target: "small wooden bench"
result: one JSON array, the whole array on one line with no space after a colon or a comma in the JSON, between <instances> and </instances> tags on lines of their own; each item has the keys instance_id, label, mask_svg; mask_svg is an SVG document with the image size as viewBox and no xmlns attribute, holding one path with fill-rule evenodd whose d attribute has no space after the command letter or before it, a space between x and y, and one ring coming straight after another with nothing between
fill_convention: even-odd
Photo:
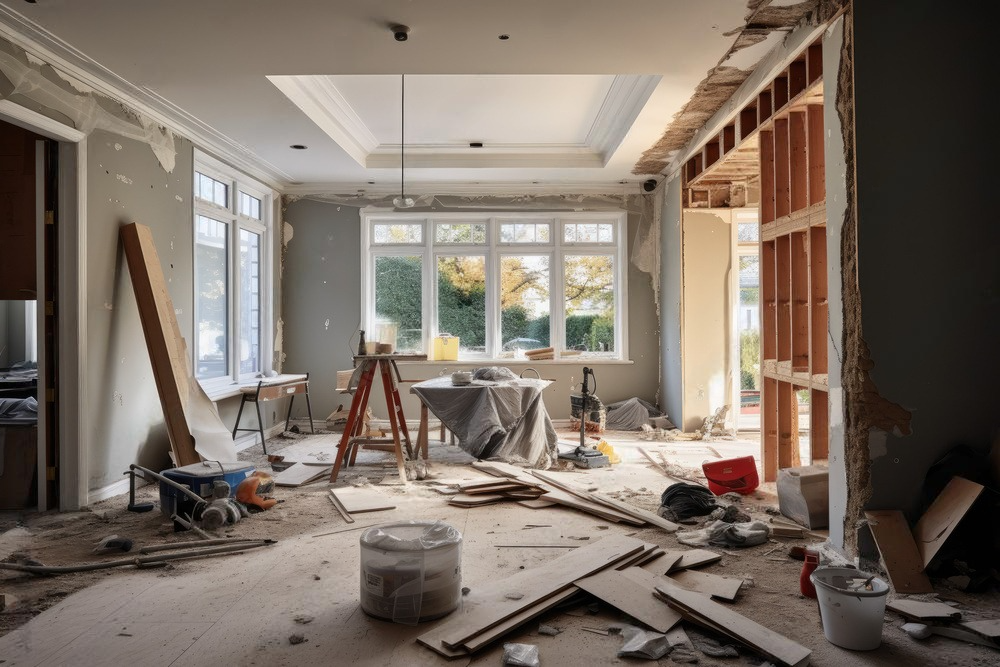
<instances>
[{"instance_id":1,"label":"small wooden bench","mask_svg":"<svg viewBox=\"0 0 1000 667\"><path fill-rule=\"evenodd\" d=\"M241 402L233 432L234 440L238 431L259 432L264 453L267 454L265 438L260 403L290 396L284 431L288 430L289 422L295 395L304 393L307 406L311 432L315 434L309 395L309 373L303 375L287 374L261 379L255 384L248 384L240 387ZM244 406L249 402L255 404L258 423L256 428L240 428L240 422Z\"/></svg>"}]
</instances>

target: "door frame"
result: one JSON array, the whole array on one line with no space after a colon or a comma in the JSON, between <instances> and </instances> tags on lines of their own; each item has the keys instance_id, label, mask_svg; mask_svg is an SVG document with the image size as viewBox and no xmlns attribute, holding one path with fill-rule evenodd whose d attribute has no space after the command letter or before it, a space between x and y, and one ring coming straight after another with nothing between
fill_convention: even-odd
<instances>
[{"instance_id":1,"label":"door frame","mask_svg":"<svg viewBox=\"0 0 1000 667\"><path fill-rule=\"evenodd\" d=\"M59 147L58 200L60 227L57 236L57 259L62 272L58 284L59 319L56 346L59 363L57 378L60 395L58 420L59 440L57 447L59 466L59 510L76 510L88 503L89 472L88 459L90 429L85 408L81 381L85 374L87 344L86 331L86 183L87 134L8 100L0 100L0 119L58 142ZM47 404L45 397L50 387L46 386L43 364L49 361L40 358L38 393L38 511L50 510L45 491L47 478L45 412ZM39 241L44 238L45 212L43 203L36 207L36 230ZM36 332L44 332L45 307L36 308ZM38 284L44 284L44 262L38 261ZM36 177L44 177L44 164L36 164ZM42 248L39 242L37 250L41 259Z\"/></svg>"}]
</instances>

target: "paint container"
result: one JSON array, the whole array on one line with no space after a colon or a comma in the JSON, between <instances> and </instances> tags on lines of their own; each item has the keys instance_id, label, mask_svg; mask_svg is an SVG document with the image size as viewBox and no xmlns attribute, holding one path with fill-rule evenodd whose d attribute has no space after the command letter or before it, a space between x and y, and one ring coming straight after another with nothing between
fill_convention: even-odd
<instances>
[{"instance_id":1,"label":"paint container","mask_svg":"<svg viewBox=\"0 0 1000 667\"><path fill-rule=\"evenodd\" d=\"M881 643L888 584L874 575L851 568L835 567L819 567L809 577L816 589L824 635L829 642L843 648L854 650L875 650Z\"/></svg>"},{"instance_id":2,"label":"paint container","mask_svg":"<svg viewBox=\"0 0 1000 667\"><path fill-rule=\"evenodd\" d=\"M369 528L360 537L361 556L360 597L362 611L371 616L410 625L443 617L455 610L461 601L461 535L458 530L441 521L420 521L414 520Z\"/></svg>"},{"instance_id":3,"label":"paint container","mask_svg":"<svg viewBox=\"0 0 1000 667\"><path fill-rule=\"evenodd\" d=\"M377 341L367 341L365 344L365 355L374 355L377 353L378 343Z\"/></svg>"}]
</instances>

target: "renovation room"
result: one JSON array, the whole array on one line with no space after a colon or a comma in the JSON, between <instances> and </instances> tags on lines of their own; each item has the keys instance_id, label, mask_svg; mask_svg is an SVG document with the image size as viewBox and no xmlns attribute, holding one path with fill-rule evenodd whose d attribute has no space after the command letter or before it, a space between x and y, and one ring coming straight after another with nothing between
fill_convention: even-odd
<instances>
[{"instance_id":1,"label":"renovation room","mask_svg":"<svg viewBox=\"0 0 1000 667\"><path fill-rule=\"evenodd\" d=\"M1 665L209 665L221 659L282 664L449 665L675 664L750 665L993 664L1000 654L1000 457L996 397L1000 233L974 194L987 191L989 22L976 4L753 0L512 1L188 2L0 0L0 646Z\"/></svg>"}]
</instances>

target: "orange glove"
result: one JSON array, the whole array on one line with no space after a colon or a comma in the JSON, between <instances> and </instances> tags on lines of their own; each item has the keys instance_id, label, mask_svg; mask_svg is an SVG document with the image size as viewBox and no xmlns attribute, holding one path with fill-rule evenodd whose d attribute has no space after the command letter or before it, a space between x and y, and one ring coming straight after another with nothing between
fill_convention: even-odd
<instances>
[{"instance_id":1,"label":"orange glove","mask_svg":"<svg viewBox=\"0 0 1000 667\"><path fill-rule=\"evenodd\" d=\"M255 471L252 475L241 481L237 487L236 500L246 505L256 507L262 510L266 510L278 503L277 499L267 496L274 486L274 481L271 475L265 472Z\"/></svg>"}]
</instances>

